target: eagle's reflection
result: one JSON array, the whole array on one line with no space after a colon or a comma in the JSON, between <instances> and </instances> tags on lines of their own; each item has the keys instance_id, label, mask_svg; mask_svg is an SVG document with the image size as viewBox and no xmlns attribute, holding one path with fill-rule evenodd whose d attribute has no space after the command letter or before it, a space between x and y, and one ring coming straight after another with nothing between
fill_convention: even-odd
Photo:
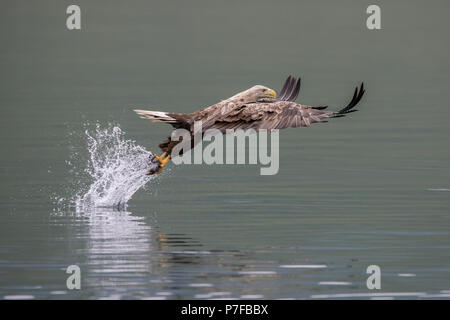
<instances>
[{"instance_id":1,"label":"eagle's reflection","mask_svg":"<svg viewBox=\"0 0 450 320\"><path fill-rule=\"evenodd\" d=\"M78 210L76 214L79 226L76 238L84 241L80 254L85 257L83 280L84 290L97 297L114 298L130 298L143 297L155 294L162 290L167 290L164 284L173 283L171 276L171 271L174 265L190 265L202 263L202 255L192 254L179 254L178 250L187 250L201 246L201 244L183 234L166 234L159 232L159 227L156 221L152 220L149 226L150 217L135 216L129 210L119 210L115 208L85 208L82 210Z\"/></svg>"},{"instance_id":2,"label":"eagle's reflection","mask_svg":"<svg viewBox=\"0 0 450 320\"><path fill-rule=\"evenodd\" d=\"M238 251L205 249L202 243L182 233L162 233L155 218L148 216L138 216L127 210L119 210L111 208L78 209L75 220L77 225L75 239L81 243L75 245L72 241L72 245L77 247L76 254L81 261L83 296L88 297L112 299L166 298L175 299L189 297L204 291L225 291L215 287L217 283L222 283L221 287L229 287L223 283L226 278L230 286L235 282L229 280L235 278L246 279L251 277L240 271L247 270L247 253Z\"/></svg>"},{"instance_id":3,"label":"eagle's reflection","mask_svg":"<svg viewBox=\"0 0 450 320\"><path fill-rule=\"evenodd\" d=\"M87 212L85 216L88 220L89 232L88 248L91 265L103 266L95 272L144 272L149 271L149 264L142 264L152 251L153 244L151 240L152 228L146 224L143 217L134 216L130 211L118 211L111 209L101 208L103 209L96 208L94 212Z\"/></svg>"},{"instance_id":4,"label":"eagle's reflection","mask_svg":"<svg viewBox=\"0 0 450 320\"><path fill-rule=\"evenodd\" d=\"M152 227L147 224L144 217L135 216L129 211L117 210L110 208L96 208L77 213L84 222L86 237L85 255L87 259L83 277L84 290L89 292L89 296L101 298L117 299L135 296L136 292L129 292L128 288L133 288L138 291L145 290L146 281L144 281L152 271L151 257L155 246Z\"/></svg>"}]
</instances>

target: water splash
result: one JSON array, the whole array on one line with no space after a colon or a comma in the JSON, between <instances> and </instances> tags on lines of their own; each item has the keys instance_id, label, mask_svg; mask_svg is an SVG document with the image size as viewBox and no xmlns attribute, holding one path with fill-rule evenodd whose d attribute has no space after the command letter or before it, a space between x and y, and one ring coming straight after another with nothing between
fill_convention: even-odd
<instances>
[{"instance_id":1,"label":"water splash","mask_svg":"<svg viewBox=\"0 0 450 320\"><path fill-rule=\"evenodd\" d=\"M126 207L126 203L130 200L134 193L155 177L146 175L149 169L149 159L153 158L153 154L141 146L137 145L135 141L126 139L122 130L116 125L110 125L106 128L102 128L98 123L93 131L86 130L87 144L89 155L88 165L84 170L91 182L87 189L79 193L75 198L75 203L77 210L81 210L91 207Z\"/></svg>"}]
</instances>

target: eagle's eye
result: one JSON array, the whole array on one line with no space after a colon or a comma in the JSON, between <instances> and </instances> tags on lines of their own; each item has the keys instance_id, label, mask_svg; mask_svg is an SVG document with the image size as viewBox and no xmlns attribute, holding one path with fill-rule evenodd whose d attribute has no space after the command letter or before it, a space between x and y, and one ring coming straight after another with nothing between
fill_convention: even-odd
<instances>
[{"instance_id":1,"label":"eagle's eye","mask_svg":"<svg viewBox=\"0 0 450 320\"><path fill-rule=\"evenodd\" d=\"M268 90L266 89L262 89L263 92L266 92Z\"/></svg>"}]
</instances>

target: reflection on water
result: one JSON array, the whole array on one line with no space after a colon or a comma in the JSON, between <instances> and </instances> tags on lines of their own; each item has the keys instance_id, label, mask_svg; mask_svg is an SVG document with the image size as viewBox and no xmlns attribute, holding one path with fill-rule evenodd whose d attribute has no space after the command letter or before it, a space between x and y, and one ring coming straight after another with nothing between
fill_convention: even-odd
<instances>
[{"instance_id":1,"label":"reflection on water","mask_svg":"<svg viewBox=\"0 0 450 320\"><path fill-rule=\"evenodd\" d=\"M334 255L332 248L316 248L274 247L233 250L215 249L188 235L181 233L161 233L156 216L144 217L135 215L129 211L122 211L110 208L92 208L71 214L74 241L79 245L69 244L74 250L70 253L80 258L79 262L82 272L82 289L80 293L54 289L49 297L115 299L178 299L183 298L210 299L383 299L426 298L445 298L449 296L449 292L445 290L434 292L410 291L400 291L372 292L365 287L366 274L360 270L355 269L356 260L344 262L340 259L330 260L325 264L322 255L318 260L313 252L317 249L330 250L330 256ZM384 281L413 278L416 274L406 273L397 273L384 275ZM292 256L299 254L299 250L305 251L303 263L293 263ZM6 299L35 298L17 294L3 297ZM68 212L63 215L55 216L55 220L68 217ZM344 248L337 248L339 253Z\"/></svg>"},{"instance_id":2,"label":"reflection on water","mask_svg":"<svg viewBox=\"0 0 450 320\"><path fill-rule=\"evenodd\" d=\"M156 218L151 227L145 218L134 215L129 211L123 211L112 208L86 208L71 214L66 212L55 216L55 220L70 217L73 230L73 236L78 245L71 243L69 247L79 247L72 254L83 259L78 262L82 272L82 289L81 293L66 291L54 291L53 298L59 293L65 297L112 299L134 298L143 299L189 298L211 298L215 299L228 298L257 299L265 296L257 293L261 284L252 289L249 285L256 282L263 282L277 276L276 270L256 270L248 252L236 250L203 250L201 242L184 234L176 233L160 233Z\"/></svg>"},{"instance_id":3,"label":"reflection on water","mask_svg":"<svg viewBox=\"0 0 450 320\"><path fill-rule=\"evenodd\" d=\"M84 279L87 288L92 288L95 290L102 287L111 287L138 282L147 274L151 273L150 257L153 252L153 246L151 234L152 230L143 220L143 218L134 216L129 211L118 211L97 208L92 211L83 213L83 216L87 218L86 222L88 231L85 237L86 245L85 254L87 260L84 267L89 270Z\"/></svg>"},{"instance_id":4,"label":"reflection on water","mask_svg":"<svg viewBox=\"0 0 450 320\"><path fill-rule=\"evenodd\" d=\"M45 244L39 243L29 244L30 250L36 250L35 254L28 253L22 263L1 260L0 265L3 275L0 285L0 296L6 299L62 298L103 299L286 299L415 299L450 298L450 291L445 289L445 283L435 285L438 290L420 290L423 282L438 274L445 275L448 271L445 266L433 268L414 265L400 269L390 266L390 262L375 253L387 250L398 260L407 258L408 254L402 254L408 249L413 255L416 250L436 250L440 252L446 248L370 247L356 244L352 247L334 246L328 240L321 246L260 245L241 247L237 249L224 249L221 243L219 231L205 243L201 237L175 231L163 232L157 215L138 215L126 210L122 211L109 208L93 208L75 212L62 212L51 216L49 233L55 241ZM382 260L382 292L368 290L365 285L367 277L365 270L368 263L373 261L373 254ZM82 275L82 290L67 290L65 269L72 264L80 265ZM20 250L8 255L13 261L21 261ZM27 278L21 270L35 270L34 278ZM410 235L387 233L388 237L406 237ZM237 248L241 240L228 239ZM21 278L12 278L16 274L21 274ZM203 227L200 222L197 231Z\"/></svg>"},{"instance_id":5,"label":"reflection on water","mask_svg":"<svg viewBox=\"0 0 450 320\"><path fill-rule=\"evenodd\" d=\"M82 248L73 253L86 259L80 265L82 272L82 297L94 297L102 299L120 299L125 298L158 299L189 297L204 298L218 298L231 295L231 291L219 291L212 282L223 282L226 277L234 277L246 279L270 275L276 275L276 271L244 271L252 268L241 262L232 265L231 271L226 267L220 271L230 259L244 259L246 254L238 251L202 250L202 245L199 241L180 233L165 234L158 231L157 221L153 221L155 226L149 226L144 218L133 215L130 211L122 211L111 208L85 208L85 211L77 211L73 216L73 225L77 225L76 240L82 242ZM261 295L242 295L243 298L256 298Z\"/></svg>"}]
</instances>

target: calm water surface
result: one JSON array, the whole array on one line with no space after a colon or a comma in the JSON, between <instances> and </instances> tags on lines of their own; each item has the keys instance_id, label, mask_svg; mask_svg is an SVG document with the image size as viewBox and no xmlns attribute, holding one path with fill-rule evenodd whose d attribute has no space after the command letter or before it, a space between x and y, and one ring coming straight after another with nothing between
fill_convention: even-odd
<instances>
[{"instance_id":1,"label":"calm water surface","mask_svg":"<svg viewBox=\"0 0 450 320\"><path fill-rule=\"evenodd\" d=\"M187 299L236 298L245 299L422 298L450 298L450 91L450 75L448 2L381 1L383 30L370 32L365 26L367 4L350 1L296 2L275 3L268 1L232 2L226 4L144 1L96 3L78 0L82 10L82 31L65 30L65 2L44 0L37 3L6 0L0 13L0 133L0 299ZM83 171L91 160L85 131L94 132L96 122L102 128L122 128L121 141L133 140L139 157L153 150L169 133L169 127L140 120L132 111L134 107L190 113L258 83L279 90L285 77L290 74L303 76L300 103L336 107L348 103L355 85L364 80L368 91L358 113L309 128L288 129L280 132L280 172L274 176L259 176L259 166L196 165L173 166L135 192L126 207L77 208L72 200L86 193L94 179ZM81 290L67 290L65 269L70 265L79 265L82 273ZM366 289L366 267L377 264L382 271L381 290Z\"/></svg>"}]
</instances>

